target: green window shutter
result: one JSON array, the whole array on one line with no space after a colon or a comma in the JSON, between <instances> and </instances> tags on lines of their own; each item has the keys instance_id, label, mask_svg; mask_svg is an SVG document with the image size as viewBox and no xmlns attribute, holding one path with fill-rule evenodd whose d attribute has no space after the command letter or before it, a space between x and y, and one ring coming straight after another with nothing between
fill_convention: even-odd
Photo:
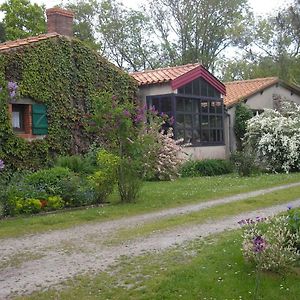
<instances>
[{"instance_id":1,"label":"green window shutter","mask_svg":"<svg viewBox=\"0 0 300 300\"><path fill-rule=\"evenodd\" d=\"M46 106L42 104L33 104L32 107L32 133L35 135L44 135L48 134L48 130L47 111Z\"/></svg>"}]
</instances>

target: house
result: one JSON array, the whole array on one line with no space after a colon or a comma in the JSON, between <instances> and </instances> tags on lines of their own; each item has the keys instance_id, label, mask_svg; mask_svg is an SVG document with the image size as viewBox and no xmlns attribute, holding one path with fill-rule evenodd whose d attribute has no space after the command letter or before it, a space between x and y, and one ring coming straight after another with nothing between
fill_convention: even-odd
<instances>
[{"instance_id":1,"label":"house","mask_svg":"<svg viewBox=\"0 0 300 300\"><path fill-rule=\"evenodd\" d=\"M224 83L226 88L226 95L224 98L224 103L226 107L229 127L229 152L236 150L236 141L233 128L235 119L235 107L237 103L243 102L249 106L253 111L255 113L259 113L266 109L278 109L281 100L285 99L300 104L300 87L288 84L276 77L269 77L267 78L260 78L248 80L228 82Z\"/></svg>"},{"instance_id":2,"label":"house","mask_svg":"<svg viewBox=\"0 0 300 300\"><path fill-rule=\"evenodd\" d=\"M52 8L47 10L47 17L48 33L36 36L0 44L0 158L14 168L21 168L25 165L29 168L35 169L48 162L56 154L71 154L84 152L94 140L94 136L88 131L87 117L91 112L99 94L109 94L117 96L120 100L128 98L134 98L137 88L135 81L127 74L102 57L83 43L72 36L73 13L59 8ZM16 90L20 97L15 97Z\"/></svg>"},{"instance_id":3,"label":"house","mask_svg":"<svg viewBox=\"0 0 300 300\"><path fill-rule=\"evenodd\" d=\"M228 128L225 111L223 98L226 93L225 85L215 77L200 64L189 64L187 65L136 72L129 74L138 82L139 88L138 95L141 101L150 107L153 106L161 113L165 113L174 118L173 130L176 139L183 138L185 142L191 145L184 150L194 159L215 158L224 158L229 155L226 146L228 138L226 128Z\"/></svg>"}]
</instances>

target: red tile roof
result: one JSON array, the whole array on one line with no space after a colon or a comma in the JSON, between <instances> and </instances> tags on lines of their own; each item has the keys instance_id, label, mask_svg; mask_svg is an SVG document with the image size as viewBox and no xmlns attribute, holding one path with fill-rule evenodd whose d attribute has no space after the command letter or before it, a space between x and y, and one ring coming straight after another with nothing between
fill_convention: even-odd
<instances>
[{"instance_id":1,"label":"red tile roof","mask_svg":"<svg viewBox=\"0 0 300 300\"><path fill-rule=\"evenodd\" d=\"M9 51L9 50L23 46L29 45L37 42L52 38L60 36L58 33L48 33L46 34L42 34L37 36L14 40L15 41L10 41L3 43L0 44L0 52Z\"/></svg>"},{"instance_id":2,"label":"red tile roof","mask_svg":"<svg viewBox=\"0 0 300 300\"><path fill-rule=\"evenodd\" d=\"M190 64L179 66L162 68L153 70L148 70L140 72L134 72L129 74L137 81L139 86L143 86L155 84L166 83L170 82L173 90L178 88L199 77L202 77L218 90L220 93L224 94L226 93L224 84L222 83L208 71L200 64L196 63L197 64Z\"/></svg>"},{"instance_id":3,"label":"red tile roof","mask_svg":"<svg viewBox=\"0 0 300 300\"><path fill-rule=\"evenodd\" d=\"M242 101L255 94L262 91L267 88L279 82L279 79L276 77L269 77L267 78L260 78L248 80L228 82L224 83L226 88L226 95L224 99L224 104L229 107L232 106L237 103Z\"/></svg>"},{"instance_id":4,"label":"red tile roof","mask_svg":"<svg viewBox=\"0 0 300 300\"><path fill-rule=\"evenodd\" d=\"M153 84L161 83L165 83L173 80L179 77L200 66L200 64L196 63L198 64L187 64L187 65L171 67L161 68L153 70L148 70L140 72L136 72L130 73L131 76L135 78L138 82L139 86Z\"/></svg>"}]
</instances>

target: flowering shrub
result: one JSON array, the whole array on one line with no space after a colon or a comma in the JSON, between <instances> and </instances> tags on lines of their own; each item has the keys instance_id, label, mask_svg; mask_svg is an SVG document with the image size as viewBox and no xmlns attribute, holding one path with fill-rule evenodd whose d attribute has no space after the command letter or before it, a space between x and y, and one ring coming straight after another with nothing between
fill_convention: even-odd
<instances>
[{"instance_id":1,"label":"flowering shrub","mask_svg":"<svg viewBox=\"0 0 300 300\"><path fill-rule=\"evenodd\" d=\"M288 172L292 170L300 170L300 106L290 102L283 102L280 111L270 109L259 115L257 115L248 121L247 126L247 132L245 135L245 142L250 148L253 153L255 153L258 160L269 169L273 171L283 171Z\"/></svg>"},{"instance_id":2,"label":"flowering shrub","mask_svg":"<svg viewBox=\"0 0 300 300\"><path fill-rule=\"evenodd\" d=\"M300 239L300 234L299 230L295 232L290 229L290 218L287 214L283 216L277 216L272 218L268 218L252 220L251 219L240 221L239 223L244 226L243 239L243 245L242 250L245 258L256 263L259 269L264 270L277 270L281 268L284 268L293 263L300 258L300 253L296 246Z\"/></svg>"}]
</instances>

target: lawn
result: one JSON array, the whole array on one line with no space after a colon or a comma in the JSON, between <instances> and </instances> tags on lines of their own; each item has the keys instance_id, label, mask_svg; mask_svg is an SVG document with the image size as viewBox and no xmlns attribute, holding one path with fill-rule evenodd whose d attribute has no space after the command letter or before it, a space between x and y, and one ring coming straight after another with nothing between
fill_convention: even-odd
<instances>
[{"instance_id":1,"label":"lawn","mask_svg":"<svg viewBox=\"0 0 300 300\"><path fill-rule=\"evenodd\" d=\"M123 257L118 264L105 272L92 276L81 276L67 282L65 288L57 290L52 289L48 291L35 293L30 296L18 298L19 299L62 299L116 299L120 300L137 299L141 300L182 299L190 300L195 299L216 299L220 300L231 299L253 299L253 294L255 287L256 273L254 265L244 261L241 251L241 231L233 231L219 235L197 240L184 245L173 248L160 253L149 253L135 258ZM300 291L300 267L289 270L283 273L277 273L265 272L261 274L257 299L276 300L294 300L299 299Z\"/></svg>"},{"instance_id":2,"label":"lawn","mask_svg":"<svg viewBox=\"0 0 300 300\"><path fill-rule=\"evenodd\" d=\"M87 208L79 210L58 212L54 214L36 216L34 217L22 217L0 221L0 238L18 236L51 230L67 228L76 225L94 221L102 221L163 209L197 202L201 202L231 195L294 182L300 182L300 173L295 173L291 174L266 174L253 177L242 178L235 175L218 176L214 177L183 178L170 182L146 182L141 193L140 199L137 203L125 204L120 204L115 193L110 200L111 202L102 206L93 208Z\"/></svg>"}]
</instances>

